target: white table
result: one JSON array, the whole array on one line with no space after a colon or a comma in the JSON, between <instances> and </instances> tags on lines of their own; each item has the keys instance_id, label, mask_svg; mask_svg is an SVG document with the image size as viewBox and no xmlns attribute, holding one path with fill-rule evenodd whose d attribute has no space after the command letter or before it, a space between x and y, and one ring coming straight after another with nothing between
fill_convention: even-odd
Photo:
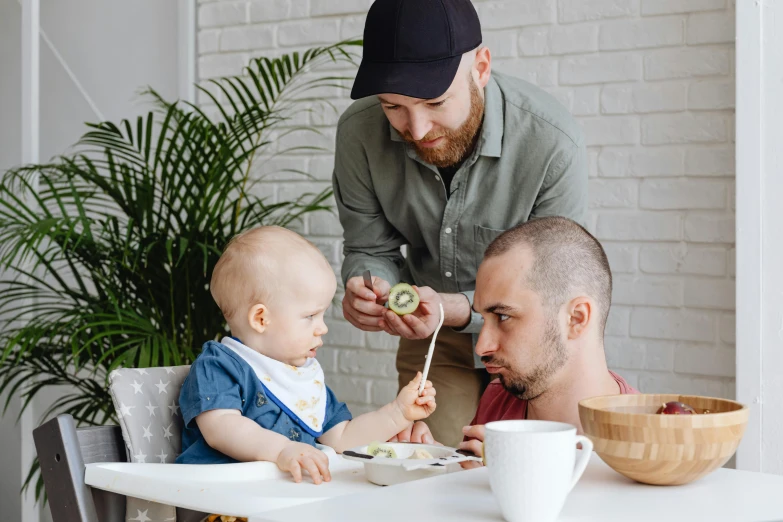
<instances>
[{"instance_id":1,"label":"white table","mask_svg":"<svg viewBox=\"0 0 783 522\"><path fill-rule=\"evenodd\" d=\"M374 486L365 480L361 464L345 460L334 453L329 455L333 481L316 486L307 480L296 485L272 463L249 463L211 466L113 463L88 465L84 480L90 486L122 494L206 512L250 517L250 522L305 520L338 520L342 521L403 522L411 520L415 512L417 520L482 521L503 519L490 489L486 468L457 472L389 487ZM673 487L656 487L636 483L616 473L593 454L585 473L568 498L559 520L563 522L576 521L709 521L754 522L783 520L783 476L720 469L692 484Z\"/></svg>"},{"instance_id":2,"label":"white table","mask_svg":"<svg viewBox=\"0 0 783 522\"><path fill-rule=\"evenodd\" d=\"M604 521L633 522L656 521L722 521L731 522L783 520L783 476L722 469L692 484L673 487L657 487L636 483L616 473L594 453L585 473L568 498L558 520L562 522L579 521ZM250 522L263 522L299 520L396 522L441 520L456 521L503 521L502 516L490 489L487 468L450 474L285 509L250 518Z\"/></svg>"}]
</instances>

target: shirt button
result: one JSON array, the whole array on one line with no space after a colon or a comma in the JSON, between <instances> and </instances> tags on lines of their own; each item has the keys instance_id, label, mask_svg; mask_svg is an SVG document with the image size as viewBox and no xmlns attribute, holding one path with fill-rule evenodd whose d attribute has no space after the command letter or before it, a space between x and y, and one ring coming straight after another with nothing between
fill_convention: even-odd
<instances>
[{"instance_id":1,"label":"shirt button","mask_svg":"<svg viewBox=\"0 0 783 522\"><path fill-rule=\"evenodd\" d=\"M447 271L446 273L445 271L445 276L448 278L452 277L452 273Z\"/></svg>"},{"instance_id":2,"label":"shirt button","mask_svg":"<svg viewBox=\"0 0 783 522\"><path fill-rule=\"evenodd\" d=\"M445 229L446 234L451 234L452 230L449 226L448 228Z\"/></svg>"},{"instance_id":3,"label":"shirt button","mask_svg":"<svg viewBox=\"0 0 783 522\"><path fill-rule=\"evenodd\" d=\"M435 175L435 179L438 180L440 180L440 176L439 175Z\"/></svg>"}]
</instances>

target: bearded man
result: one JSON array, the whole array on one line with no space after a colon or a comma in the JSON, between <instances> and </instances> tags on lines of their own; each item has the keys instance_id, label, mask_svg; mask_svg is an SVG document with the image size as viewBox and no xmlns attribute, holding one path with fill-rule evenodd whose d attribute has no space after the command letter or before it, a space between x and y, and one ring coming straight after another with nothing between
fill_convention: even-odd
<instances>
[{"instance_id":1,"label":"bearded man","mask_svg":"<svg viewBox=\"0 0 783 522\"><path fill-rule=\"evenodd\" d=\"M479 18L470 0L376 0L368 12L364 32L363 56L350 97L356 100L341 116L337 129L333 184L338 212L344 231L343 314L352 325L369 332L383 331L400 337L396 363L401 387L423 368L430 339L439 321L439 304L445 309L444 327L439 332L429 376L438 392L438 409L427 421L436 440L453 447L462 439L461 428L472 419L490 376L473 350L484 319L472 309L477 270L488 245L502 232L536 217L563 216L583 224L586 217L588 175L585 144L579 125L556 99L528 82L491 70L491 50L483 44ZM399 317L385 307L391 286L401 281L416 285L422 303L415 313ZM396 438L428 442L432 437L413 427ZM360 275L370 269L373 289L367 289Z\"/></svg>"},{"instance_id":2,"label":"bearded man","mask_svg":"<svg viewBox=\"0 0 783 522\"><path fill-rule=\"evenodd\" d=\"M607 257L600 243L580 225L566 218L548 217L520 224L499 236L488 248L477 275L474 307L485 319L476 347L476 352L492 375L498 377L486 389L471 423L463 429L465 440L459 447L481 455L485 423L503 420L543 420L570 423L582 432L578 409L579 401L596 396L639 393L619 375L608 369L604 347L604 333L611 306L612 276ZM421 425L418 432L427 432Z\"/></svg>"}]
</instances>

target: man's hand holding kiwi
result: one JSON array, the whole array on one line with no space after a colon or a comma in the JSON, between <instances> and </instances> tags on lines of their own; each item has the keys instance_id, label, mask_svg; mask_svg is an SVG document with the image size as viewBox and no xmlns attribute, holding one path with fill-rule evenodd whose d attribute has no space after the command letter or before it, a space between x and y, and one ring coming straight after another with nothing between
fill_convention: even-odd
<instances>
[{"instance_id":1,"label":"man's hand holding kiwi","mask_svg":"<svg viewBox=\"0 0 783 522\"><path fill-rule=\"evenodd\" d=\"M400 315L390 310L384 309L384 314L379 326L389 334L411 339L426 339L434 333L440 319L440 304L444 310L444 326L455 327L462 327L468 324L470 317L470 304L467 298L461 294L441 294L429 287L423 287L413 286L412 288L418 295L419 303L413 312Z\"/></svg>"},{"instance_id":2,"label":"man's hand holding kiwi","mask_svg":"<svg viewBox=\"0 0 783 522\"><path fill-rule=\"evenodd\" d=\"M358 276L349 279L346 285L346 291L343 300L343 316L354 326L365 331L385 331L390 334L410 339L424 339L432 335L439 321L439 304L443 305L445 317L443 326L456 327L464 327L470 320L470 303L463 294L441 294L428 287L411 287L418 295L418 305L412 313L400 315L383 306L389 299L391 287L389 283L377 276L373 276L373 291L369 290L365 285L362 277Z\"/></svg>"}]
</instances>

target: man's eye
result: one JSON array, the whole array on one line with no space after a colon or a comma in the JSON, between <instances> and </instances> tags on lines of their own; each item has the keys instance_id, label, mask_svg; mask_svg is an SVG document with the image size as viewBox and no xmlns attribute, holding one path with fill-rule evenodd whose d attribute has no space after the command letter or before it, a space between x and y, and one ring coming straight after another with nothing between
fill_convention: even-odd
<instances>
[{"instance_id":1,"label":"man's eye","mask_svg":"<svg viewBox=\"0 0 783 522\"><path fill-rule=\"evenodd\" d=\"M442 106L445 102L447 100L441 100L443 101L431 103L427 104L431 107L438 107Z\"/></svg>"},{"instance_id":2,"label":"man's eye","mask_svg":"<svg viewBox=\"0 0 783 522\"><path fill-rule=\"evenodd\" d=\"M384 109L389 110L395 110L399 108L399 106L393 105L388 105L384 107L386 108Z\"/></svg>"},{"instance_id":3,"label":"man's eye","mask_svg":"<svg viewBox=\"0 0 783 522\"><path fill-rule=\"evenodd\" d=\"M509 316L504 314L497 314L498 318L500 322L503 322L509 318Z\"/></svg>"}]
</instances>

